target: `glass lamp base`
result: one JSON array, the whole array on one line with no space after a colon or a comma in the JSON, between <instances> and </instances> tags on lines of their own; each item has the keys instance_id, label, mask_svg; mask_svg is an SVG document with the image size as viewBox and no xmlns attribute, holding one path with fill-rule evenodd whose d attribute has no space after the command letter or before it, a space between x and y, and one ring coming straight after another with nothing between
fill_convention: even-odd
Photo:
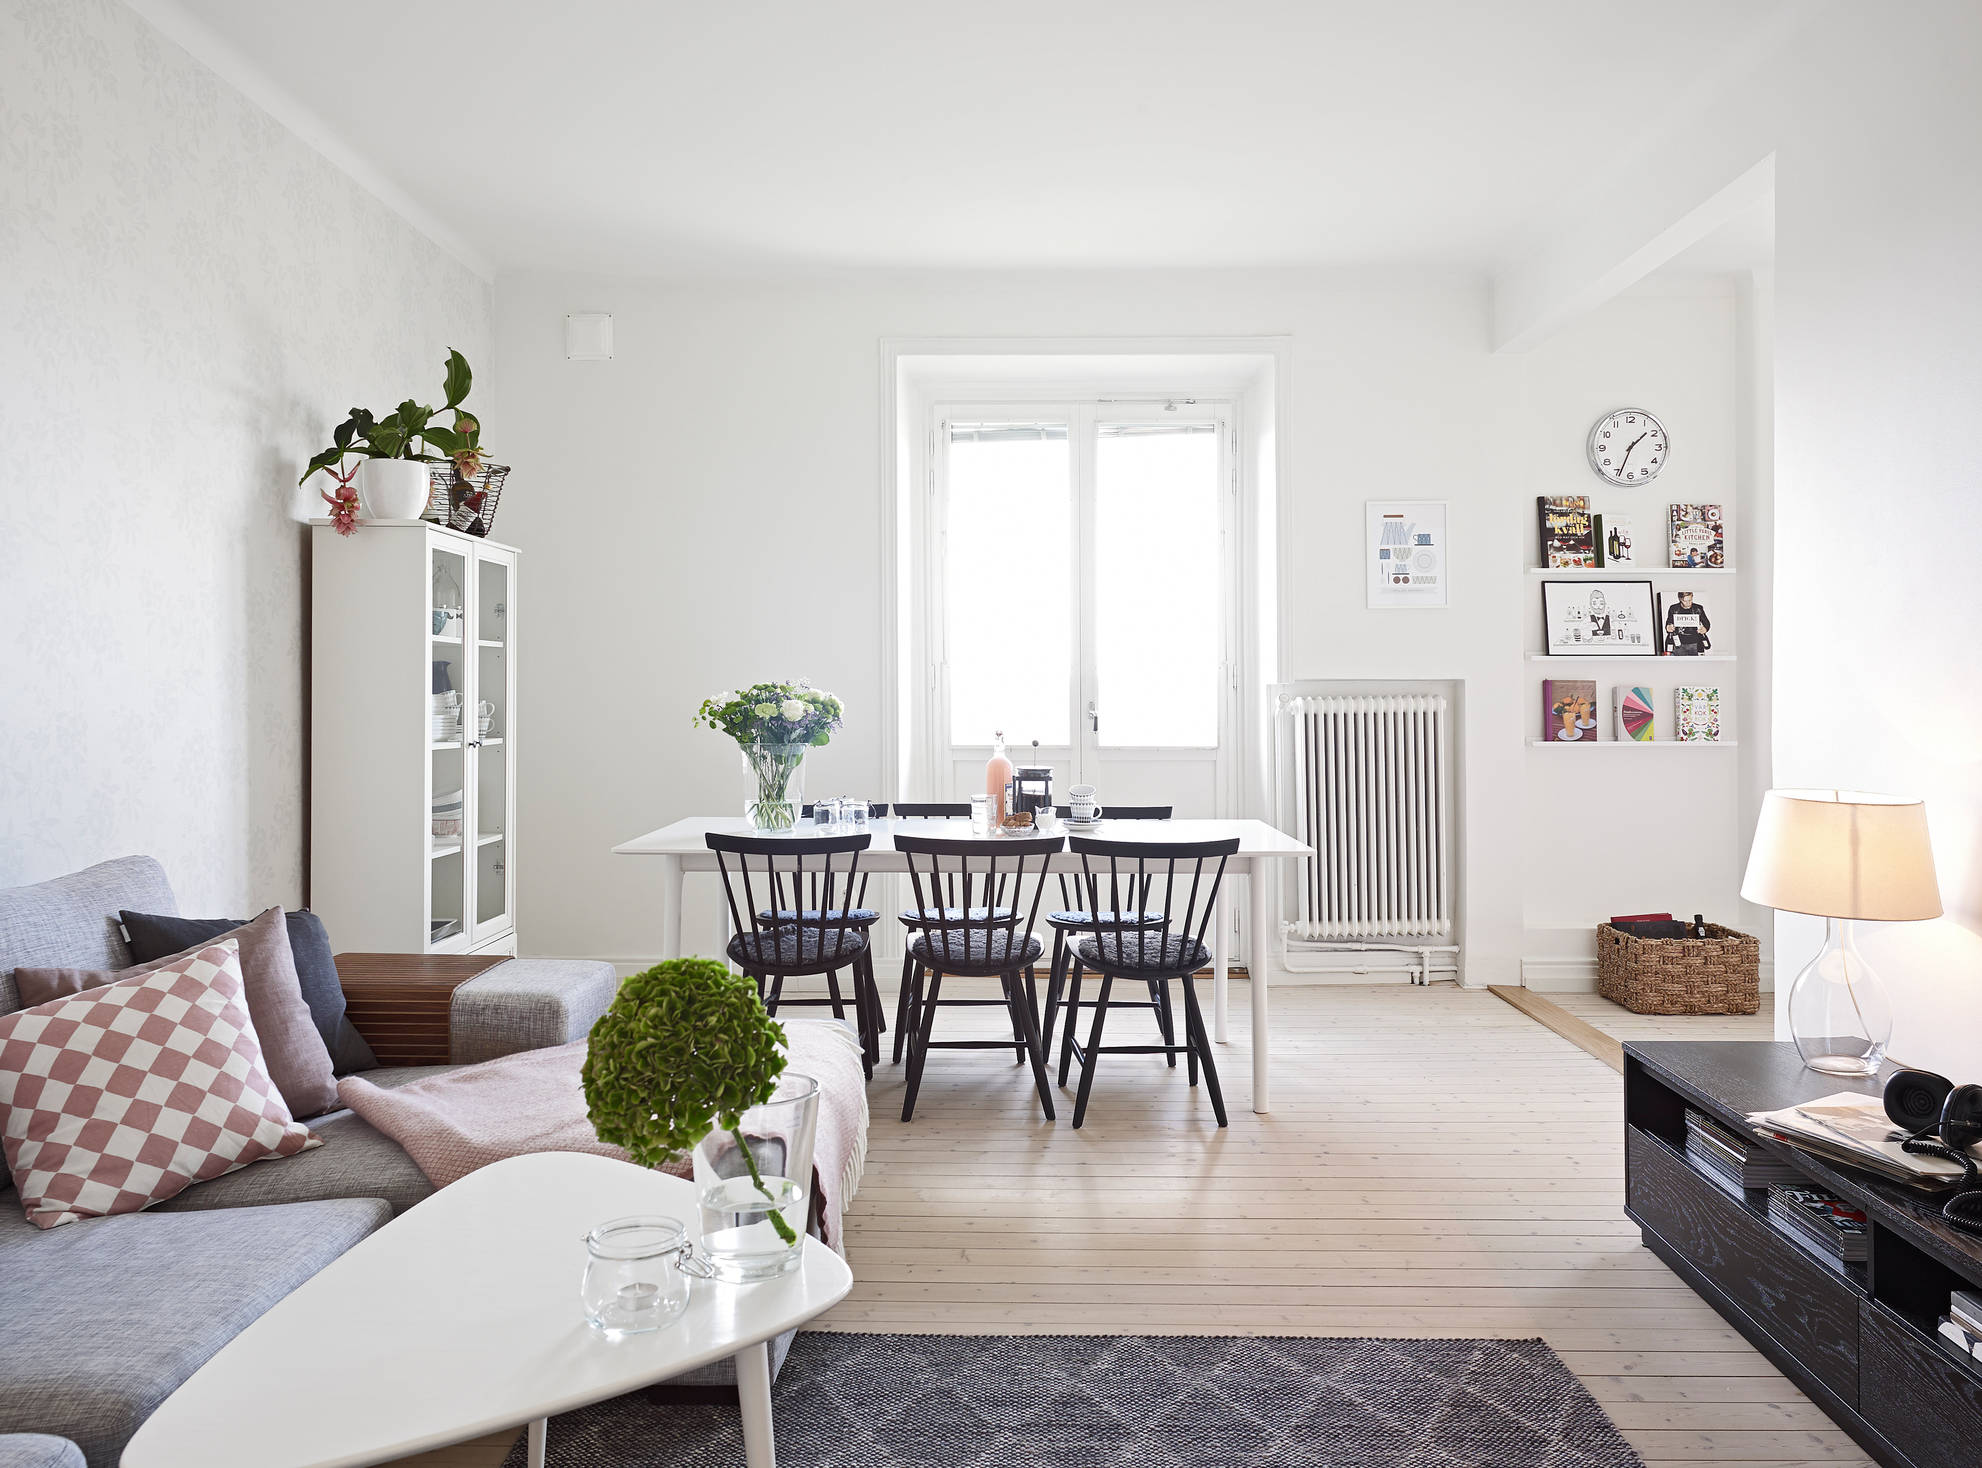
<instances>
[{"instance_id":1,"label":"glass lamp base","mask_svg":"<svg viewBox=\"0 0 1982 1468\"><path fill-rule=\"evenodd\" d=\"M1806 1067L1822 1073L1857 1078L1875 1075L1883 1065L1892 1030L1891 1008L1884 984L1857 951L1849 920L1828 919L1825 946L1796 979L1790 991L1787 1009L1788 1028Z\"/></svg>"}]
</instances>

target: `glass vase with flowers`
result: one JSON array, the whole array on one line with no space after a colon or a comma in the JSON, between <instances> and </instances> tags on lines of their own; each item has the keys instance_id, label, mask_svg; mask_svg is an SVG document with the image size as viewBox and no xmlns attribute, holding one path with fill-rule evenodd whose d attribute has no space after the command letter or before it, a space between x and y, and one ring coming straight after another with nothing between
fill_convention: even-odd
<instances>
[{"instance_id":1,"label":"glass vase with flowers","mask_svg":"<svg viewBox=\"0 0 1982 1468\"><path fill-rule=\"evenodd\" d=\"M795 683L762 683L704 701L694 718L695 725L716 729L734 739L740 748L749 786L744 812L754 828L761 831L788 831L796 824L803 804L804 758L811 748L827 745L833 731L842 725L841 700L800 680Z\"/></svg>"}]
</instances>

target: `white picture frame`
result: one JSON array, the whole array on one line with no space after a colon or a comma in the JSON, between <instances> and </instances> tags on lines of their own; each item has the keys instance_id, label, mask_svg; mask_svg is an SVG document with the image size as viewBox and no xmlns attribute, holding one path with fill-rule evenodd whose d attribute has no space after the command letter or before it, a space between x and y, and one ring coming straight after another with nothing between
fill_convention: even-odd
<instances>
[{"instance_id":1,"label":"white picture frame","mask_svg":"<svg viewBox=\"0 0 1982 1468\"><path fill-rule=\"evenodd\" d=\"M1373 610L1442 609L1449 605L1450 564L1446 501L1367 501L1366 506L1365 557L1367 607Z\"/></svg>"}]
</instances>

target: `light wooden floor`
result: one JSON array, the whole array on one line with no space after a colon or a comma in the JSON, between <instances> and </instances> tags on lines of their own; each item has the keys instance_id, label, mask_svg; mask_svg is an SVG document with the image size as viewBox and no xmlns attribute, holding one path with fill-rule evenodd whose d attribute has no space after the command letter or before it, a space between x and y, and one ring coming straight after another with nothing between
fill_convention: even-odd
<instances>
[{"instance_id":1,"label":"light wooden floor","mask_svg":"<svg viewBox=\"0 0 1982 1468\"><path fill-rule=\"evenodd\" d=\"M1615 1072L1493 996L1449 986L1275 989L1275 1112L1252 1115L1244 985L1234 985L1233 1044L1219 1050L1233 1125L1219 1132L1206 1102L1155 1057L1110 1057L1082 1131L1041 1121L1024 1071L985 1051L933 1054L914 1124L899 1123L900 1069L877 1072L867 1177L847 1224L855 1291L819 1324L847 1331L1541 1336L1565 1359L1650 1465L1870 1465L1853 1443L1643 1247L1622 1212L1621 1085ZM508 1436L412 1460L429 1468L491 1468ZM1557 996L1603 1028L1634 1018L1593 1011L1594 996ZM947 1034L991 1024L992 1010L942 1015Z\"/></svg>"},{"instance_id":2,"label":"light wooden floor","mask_svg":"<svg viewBox=\"0 0 1982 1468\"><path fill-rule=\"evenodd\" d=\"M1594 993L1549 993L1545 997L1610 1036L1624 1042L1644 1040L1768 1040L1774 1038L1774 994L1762 993L1760 1011L1754 1016L1676 1016L1638 1015Z\"/></svg>"}]
</instances>

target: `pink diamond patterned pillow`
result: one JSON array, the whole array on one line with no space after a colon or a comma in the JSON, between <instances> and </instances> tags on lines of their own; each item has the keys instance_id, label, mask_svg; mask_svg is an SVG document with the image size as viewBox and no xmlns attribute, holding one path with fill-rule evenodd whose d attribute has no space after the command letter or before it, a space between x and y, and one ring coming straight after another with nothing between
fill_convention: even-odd
<instances>
[{"instance_id":1,"label":"pink diamond patterned pillow","mask_svg":"<svg viewBox=\"0 0 1982 1468\"><path fill-rule=\"evenodd\" d=\"M84 1218L136 1211L264 1157L286 1157L321 1144L287 1109L269 1076L245 1001L237 941L229 937L146 974L0 1017L0 1145L30 1221L43 1230Z\"/></svg>"}]
</instances>

